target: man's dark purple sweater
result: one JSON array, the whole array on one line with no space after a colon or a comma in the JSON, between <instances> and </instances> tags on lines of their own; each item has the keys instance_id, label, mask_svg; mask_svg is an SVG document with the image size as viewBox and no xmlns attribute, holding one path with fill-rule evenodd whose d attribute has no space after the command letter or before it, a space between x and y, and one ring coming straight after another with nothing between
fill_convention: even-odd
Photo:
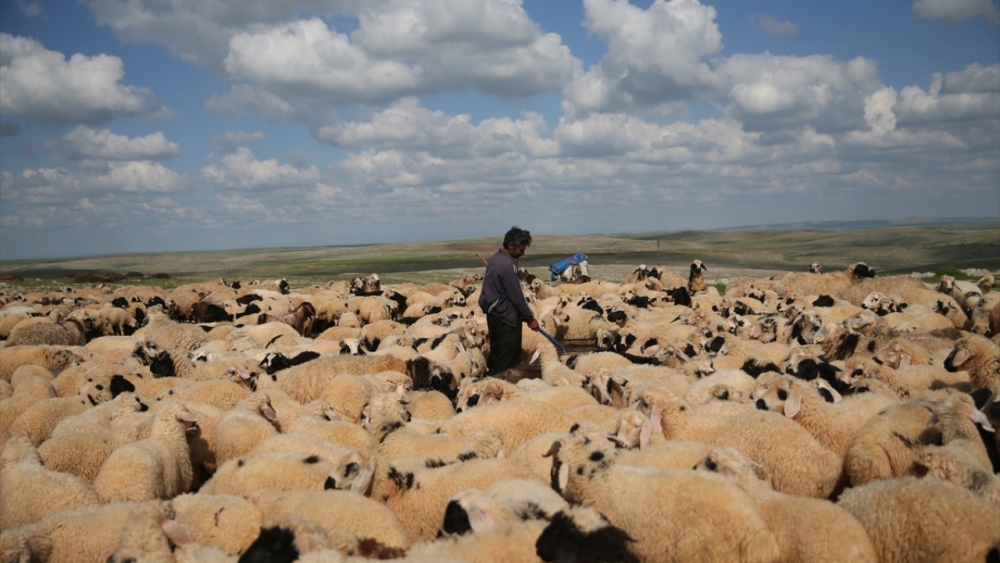
<instances>
[{"instance_id":1,"label":"man's dark purple sweater","mask_svg":"<svg viewBox=\"0 0 1000 563\"><path fill-rule=\"evenodd\" d=\"M533 318L533 314L526 302L517 273L518 267L518 261L501 248L489 258L478 304L485 313L494 315L510 326L516 326L518 322L530 322Z\"/></svg>"}]
</instances>

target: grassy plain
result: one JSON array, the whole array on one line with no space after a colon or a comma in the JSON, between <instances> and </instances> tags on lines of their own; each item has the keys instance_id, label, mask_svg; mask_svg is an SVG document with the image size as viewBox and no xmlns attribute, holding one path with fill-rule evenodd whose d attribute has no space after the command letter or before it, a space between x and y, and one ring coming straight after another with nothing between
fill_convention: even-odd
<instances>
[{"instance_id":1,"label":"grassy plain","mask_svg":"<svg viewBox=\"0 0 1000 563\"><path fill-rule=\"evenodd\" d=\"M771 230L697 231L620 235L555 236L538 234L520 265L547 279L547 266L578 251L589 255L592 278L618 282L639 264L662 265L685 276L691 260L700 258L709 269L706 278L723 282L740 275L767 276L786 271L800 271L815 260L828 272L862 260L882 274L932 273L945 268L1000 270L1000 228L951 226L900 226L863 230ZM11 287L40 288L70 285L70 277L77 273L167 273L171 278L139 281L131 278L127 283L147 283L170 289L182 283L222 277L241 280L286 278L294 288L376 272L385 283L447 281L484 269L478 254L486 258L499 246L501 237L429 242L340 247L244 249L240 250L113 255L53 260L0 261L0 275L18 275L24 281L5 281Z\"/></svg>"}]
</instances>

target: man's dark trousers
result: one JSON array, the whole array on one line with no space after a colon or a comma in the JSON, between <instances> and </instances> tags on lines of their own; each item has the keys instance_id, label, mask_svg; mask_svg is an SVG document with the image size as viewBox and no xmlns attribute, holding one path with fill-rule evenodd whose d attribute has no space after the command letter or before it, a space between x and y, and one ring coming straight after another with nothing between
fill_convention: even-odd
<instances>
[{"instance_id":1,"label":"man's dark trousers","mask_svg":"<svg viewBox=\"0 0 1000 563\"><path fill-rule=\"evenodd\" d=\"M490 375L496 375L519 364L521 359L521 349L522 323L518 322L516 326L511 326L507 324L497 316L488 314L487 320L490 342L490 353L487 363Z\"/></svg>"}]
</instances>

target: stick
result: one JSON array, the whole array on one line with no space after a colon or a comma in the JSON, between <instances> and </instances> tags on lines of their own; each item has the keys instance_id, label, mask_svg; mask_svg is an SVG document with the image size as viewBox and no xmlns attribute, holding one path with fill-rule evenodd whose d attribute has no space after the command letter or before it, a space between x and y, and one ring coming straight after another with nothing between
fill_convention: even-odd
<instances>
[{"instance_id":1,"label":"stick","mask_svg":"<svg viewBox=\"0 0 1000 563\"><path fill-rule=\"evenodd\" d=\"M567 354L567 349L552 336L539 326L538 332L545 336L548 340L554 344L557 349L561 351L562 354Z\"/></svg>"},{"instance_id":2,"label":"stick","mask_svg":"<svg viewBox=\"0 0 1000 563\"><path fill-rule=\"evenodd\" d=\"M480 258L480 259L483 263L488 265L488 260L481 255L480 253L476 252L476 256Z\"/></svg>"}]
</instances>

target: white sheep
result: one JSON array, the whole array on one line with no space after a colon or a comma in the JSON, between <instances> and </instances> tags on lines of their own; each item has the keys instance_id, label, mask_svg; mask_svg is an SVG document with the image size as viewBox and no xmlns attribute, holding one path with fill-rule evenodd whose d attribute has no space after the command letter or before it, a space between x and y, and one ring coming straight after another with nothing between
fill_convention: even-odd
<instances>
[{"instance_id":1,"label":"white sheep","mask_svg":"<svg viewBox=\"0 0 1000 563\"><path fill-rule=\"evenodd\" d=\"M694 469L715 472L732 480L753 499L761 515L775 535L781 554L779 561L786 562L803 561L818 562L836 562L845 561L874 563L878 561L874 547L864 528L857 519L843 508L826 500L789 495L775 491L766 482L759 479L754 470L754 462L733 448L715 447Z\"/></svg>"},{"instance_id":2,"label":"white sheep","mask_svg":"<svg viewBox=\"0 0 1000 563\"><path fill-rule=\"evenodd\" d=\"M258 490L269 488L287 490L295 489L324 490L330 473L336 467L336 463L317 454L307 454L296 451L274 451L252 454L229 460L219 466L215 473L200 489L199 493L247 496Z\"/></svg>"},{"instance_id":3,"label":"white sheep","mask_svg":"<svg viewBox=\"0 0 1000 563\"><path fill-rule=\"evenodd\" d=\"M963 370L968 372L973 391L986 389L990 389L1000 377L1000 346L987 338L976 334L967 334L956 342L953 349L944 362L945 368L950 372Z\"/></svg>"},{"instance_id":4,"label":"white sheep","mask_svg":"<svg viewBox=\"0 0 1000 563\"><path fill-rule=\"evenodd\" d=\"M217 463L221 464L231 459L244 455L249 452L263 439L278 433L276 413L267 394L258 391L244 399L223 415L216 428L214 449Z\"/></svg>"},{"instance_id":5,"label":"white sheep","mask_svg":"<svg viewBox=\"0 0 1000 563\"><path fill-rule=\"evenodd\" d=\"M880 561L985 561L990 550L995 550L1000 538L1000 520L994 507L971 492L950 483L936 479L918 479L911 476L885 480L878 480L846 490L836 502L859 520L871 539Z\"/></svg>"},{"instance_id":6,"label":"white sheep","mask_svg":"<svg viewBox=\"0 0 1000 563\"><path fill-rule=\"evenodd\" d=\"M198 429L196 417L181 403L173 402L164 405L154 416L149 437L123 446L111 453L101 466L93 482L96 489L107 501L169 499L190 489L193 481L193 469L187 437L188 432Z\"/></svg>"},{"instance_id":7,"label":"white sheep","mask_svg":"<svg viewBox=\"0 0 1000 563\"><path fill-rule=\"evenodd\" d=\"M52 514L66 510L71 510L102 503L103 499L89 482L79 477L47 469L43 464L33 444L25 437L15 437L5 442L0 459L0 489L3 493L0 497L0 529L8 529L37 522Z\"/></svg>"}]
</instances>

